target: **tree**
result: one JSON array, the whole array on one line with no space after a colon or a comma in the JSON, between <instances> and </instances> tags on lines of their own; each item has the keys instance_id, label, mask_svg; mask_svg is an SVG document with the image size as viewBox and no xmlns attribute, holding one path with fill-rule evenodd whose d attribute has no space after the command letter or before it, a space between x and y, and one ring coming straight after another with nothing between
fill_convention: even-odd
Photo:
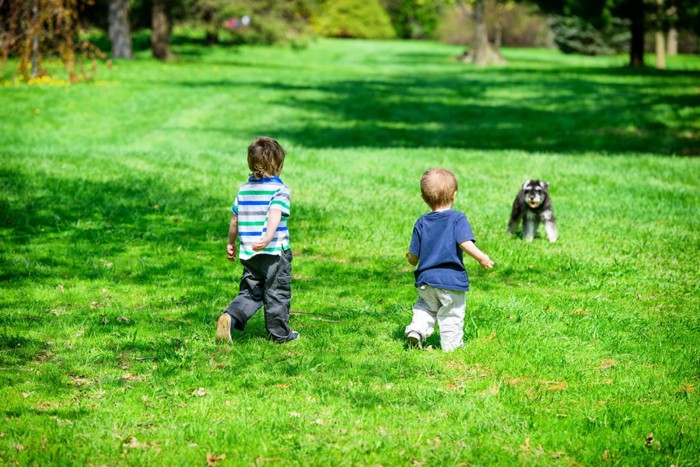
<instances>
[{"instance_id":1,"label":"tree","mask_svg":"<svg viewBox=\"0 0 700 467\"><path fill-rule=\"evenodd\" d=\"M152 5L152 28L151 43L153 56L157 59L162 60L166 60L170 58L171 54L169 42L170 32L170 24L166 8L166 0L153 0Z\"/></svg>"},{"instance_id":2,"label":"tree","mask_svg":"<svg viewBox=\"0 0 700 467\"><path fill-rule=\"evenodd\" d=\"M96 58L106 58L97 48L86 42L80 42L78 34L79 0L12 0L6 1L0 0L0 50L3 66L10 55L18 57L17 73L27 80L45 76L47 71L41 66L46 56L59 56L68 74L68 79L72 82L79 81L81 77L86 79L96 72ZM87 60L92 62L92 74L84 67Z\"/></svg>"},{"instance_id":3,"label":"tree","mask_svg":"<svg viewBox=\"0 0 700 467\"><path fill-rule=\"evenodd\" d=\"M606 27L614 17L626 18L629 22L631 35L629 51L630 55L630 66L634 67L643 65L645 25L645 9L644 0L598 0L594 1L586 0L525 0L537 5L546 13L577 17L590 22L595 26L602 29Z\"/></svg>"},{"instance_id":4,"label":"tree","mask_svg":"<svg viewBox=\"0 0 700 467\"><path fill-rule=\"evenodd\" d=\"M132 59L132 47L129 20L129 0L109 0L109 26L108 34L112 44L112 57L117 58Z\"/></svg>"},{"instance_id":5,"label":"tree","mask_svg":"<svg viewBox=\"0 0 700 467\"><path fill-rule=\"evenodd\" d=\"M505 64L505 60L501 55L498 47L489 41L486 19L486 0L457 0L457 4L467 16L471 18L474 24L475 31L474 38L474 43L470 50L462 55L462 60L472 63L477 66L483 66Z\"/></svg>"},{"instance_id":6,"label":"tree","mask_svg":"<svg viewBox=\"0 0 700 467\"><path fill-rule=\"evenodd\" d=\"M664 29L669 24L687 28L696 32L700 29L700 3L694 0L635 0L525 0L538 5L544 12L568 16L575 16L586 20L599 27L603 27L609 24L615 17L629 20L631 37L629 47L629 66L634 67L644 66L645 34L651 20L655 19L655 27Z\"/></svg>"}]
</instances>

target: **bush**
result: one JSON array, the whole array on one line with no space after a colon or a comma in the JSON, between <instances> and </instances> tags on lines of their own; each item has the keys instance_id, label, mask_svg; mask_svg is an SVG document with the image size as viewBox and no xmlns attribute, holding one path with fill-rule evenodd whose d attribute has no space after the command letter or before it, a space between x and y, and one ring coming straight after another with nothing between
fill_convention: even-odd
<instances>
[{"instance_id":1,"label":"bush","mask_svg":"<svg viewBox=\"0 0 700 467\"><path fill-rule=\"evenodd\" d=\"M586 55L610 55L623 52L628 49L631 37L629 29L629 21L617 18L613 18L609 26L603 29L596 28L591 24L577 17L566 17L561 16L550 19L550 27L554 34L554 40L558 48L565 53L574 53Z\"/></svg>"},{"instance_id":2,"label":"bush","mask_svg":"<svg viewBox=\"0 0 700 467\"><path fill-rule=\"evenodd\" d=\"M315 28L319 34L329 37L362 38L375 39L388 39L397 36L387 13L377 0L367 0L359 2L355 0L329 0L323 5L315 23Z\"/></svg>"}]
</instances>

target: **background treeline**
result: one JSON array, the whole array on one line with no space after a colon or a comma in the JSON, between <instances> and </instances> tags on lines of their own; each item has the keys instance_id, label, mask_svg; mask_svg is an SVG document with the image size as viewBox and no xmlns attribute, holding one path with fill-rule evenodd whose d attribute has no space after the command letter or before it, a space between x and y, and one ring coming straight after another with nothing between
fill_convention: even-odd
<instances>
[{"instance_id":1,"label":"background treeline","mask_svg":"<svg viewBox=\"0 0 700 467\"><path fill-rule=\"evenodd\" d=\"M71 81L90 74L88 63L108 52L114 58L132 58L134 50L151 49L154 57L165 60L172 56L170 49L173 37L210 44L288 44L301 48L316 36L347 38L387 39L434 39L449 43L470 45L462 59L478 65L506 62L499 52L501 46L540 46L557 47L565 53L600 55L629 52L631 66L644 66L644 52L656 51L658 68L665 68L665 54L700 52L700 3L695 0L612 0L591 2L586 0L119 0L0 0L0 49L4 64L9 57L19 58L16 73L26 78L41 76L43 58L60 57L68 70Z\"/></svg>"}]
</instances>

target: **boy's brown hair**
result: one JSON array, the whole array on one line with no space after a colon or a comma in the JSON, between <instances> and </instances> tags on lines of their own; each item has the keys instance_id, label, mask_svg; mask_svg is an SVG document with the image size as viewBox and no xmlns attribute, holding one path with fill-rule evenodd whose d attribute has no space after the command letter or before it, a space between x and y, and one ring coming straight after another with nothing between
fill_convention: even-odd
<instances>
[{"instance_id":1,"label":"boy's brown hair","mask_svg":"<svg viewBox=\"0 0 700 467\"><path fill-rule=\"evenodd\" d=\"M257 179L268 178L279 175L281 171L286 153L279 143L275 140L271 138L262 136L255 139L248 147L248 165L252 176Z\"/></svg>"},{"instance_id":2,"label":"boy's brown hair","mask_svg":"<svg viewBox=\"0 0 700 467\"><path fill-rule=\"evenodd\" d=\"M458 183L454 174L449 170L442 168L432 168L423 173L420 183L422 196L425 202L433 209L448 206L452 204L454 196L458 189Z\"/></svg>"}]
</instances>

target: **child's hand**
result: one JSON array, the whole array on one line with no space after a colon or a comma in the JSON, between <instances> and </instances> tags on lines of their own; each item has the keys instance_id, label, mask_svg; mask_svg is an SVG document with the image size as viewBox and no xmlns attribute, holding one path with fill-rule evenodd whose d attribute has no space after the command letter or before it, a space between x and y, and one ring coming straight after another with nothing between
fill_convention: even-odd
<instances>
[{"instance_id":1,"label":"child's hand","mask_svg":"<svg viewBox=\"0 0 700 467\"><path fill-rule=\"evenodd\" d=\"M486 255L485 254L482 259L481 257L479 260L479 264L480 264L482 268L492 269L494 265L494 262Z\"/></svg>"},{"instance_id":2,"label":"child's hand","mask_svg":"<svg viewBox=\"0 0 700 467\"><path fill-rule=\"evenodd\" d=\"M235 244L233 244L229 243L228 245L227 243L227 259L230 261L235 261L236 255L236 249Z\"/></svg>"},{"instance_id":3,"label":"child's hand","mask_svg":"<svg viewBox=\"0 0 700 467\"><path fill-rule=\"evenodd\" d=\"M272 239L267 239L263 238L263 239L259 241L254 243L251 245L253 250L256 251L260 251L264 249L269 243Z\"/></svg>"},{"instance_id":4,"label":"child's hand","mask_svg":"<svg viewBox=\"0 0 700 467\"><path fill-rule=\"evenodd\" d=\"M407 260L412 266L416 266L417 265L419 261L419 257L412 254L413 253L407 252L405 255L405 256Z\"/></svg>"}]
</instances>

